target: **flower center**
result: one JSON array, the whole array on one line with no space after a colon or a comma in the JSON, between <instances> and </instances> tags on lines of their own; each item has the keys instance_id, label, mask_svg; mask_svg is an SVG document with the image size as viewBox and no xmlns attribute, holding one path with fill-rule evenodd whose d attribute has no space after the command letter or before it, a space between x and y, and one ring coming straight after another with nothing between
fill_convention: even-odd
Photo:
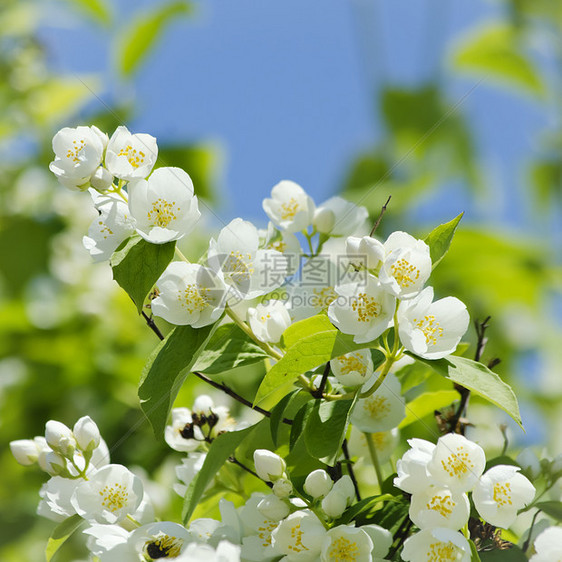
<instances>
[{"instance_id":1,"label":"flower center","mask_svg":"<svg viewBox=\"0 0 562 562\"><path fill-rule=\"evenodd\" d=\"M189 313L192 314L196 311L202 311L208 306L210 298L209 295L209 289L195 284L188 284L186 288L178 293L178 299L180 302L182 307L186 308Z\"/></svg>"},{"instance_id":2,"label":"flower center","mask_svg":"<svg viewBox=\"0 0 562 562\"><path fill-rule=\"evenodd\" d=\"M456 504L449 495L443 494L445 495L436 494L438 495L433 496L430 500L426 505L426 509L439 513L442 517L447 518L451 515Z\"/></svg>"},{"instance_id":3,"label":"flower center","mask_svg":"<svg viewBox=\"0 0 562 562\"><path fill-rule=\"evenodd\" d=\"M392 274L396 281L402 288L406 288L414 284L418 280L420 273L419 269L412 265L402 257L394 263L391 267Z\"/></svg>"},{"instance_id":4,"label":"flower center","mask_svg":"<svg viewBox=\"0 0 562 562\"><path fill-rule=\"evenodd\" d=\"M128 493L125 486L121 484L115 483L113 486L107 485L98 493L102 498L102 506L110 511L114 512L126 506L128 498Z\"/></svg>"},{"instance_id":5,"label":"flower center","mask_svg":"<svg viewBox=\"0 0 562 562\"><path fill-rule=\"evenodd\" d=\"M267 321L267 320L271 318L271 317L270 313L266 313L268 314L262 315L260 317L260 321L265 324Z\"/></svg>"},{"instance_id":6,"label":"flower center","mask_svg":"<svg viewBox=\"0 0 562 562\"><path fill-rule=\"evenodd\" d=\"M278 522L272 521L264 521L263 525L257 528L259 539L262 540L262 547L266 548L272 545L272 538L271 534L274 529L278 526Z\"/></svg>"},{"instance_id":7,"label":"flower center","mask_svg":"<svg viewBox=\"0 0 562 562\"><path fill-rule=\"evenodd\" d=\"M439 542L430 544L427 554L427 562L455 562L457 559L457 549L453 543L450 542L446 543Z\"/></svg>"},{"instance_id":8,"label":"flower center","mask_svg":"<svg viewBox=\"0 0 562 562\"><path fill-rule=\"evenodd\" d=\"M413 323L414 321L415 326L421 330L425 336L427 345L436 345L438 337L443 337L443 328L440 327L440 323L437 321L433 315L426 315L423 319L419 320L414 318Z\"/></svg>"},{"instance_id":9,"label":"flower center","mask_svg":"<svg viewBox=\"0 0 562 562\"><path fill-rule=\"evenodd\" d=\"M80 155L81 151L85 148L85 142L84 138L79 140L72 140L72 148L68 149L66 157L70 159L75 163L80 163Z\"/></svg>"},{"instance_id":10,"label":"flower center","mask_svg":"<svg viewBox=\"0 0 562 562\"><path fill-rule=\"evenodd\" d=\"M282 211L281 214L281 219L285 220L294 218L299 209L299 205L295 198L290 198L289 201L281 204Z\"/></svg>"},{"instance_id":11,"label":"flower center","mask_svg":"<svg viewBox=\"0 0 562 562\"><path fill-rule=\"evenodd\" d=\"M337 298L337 295L332 287L326 287L321 289L313 289L313 294L311 298L311 305L316 308L319 308L323 310L327 309L332 302Z\"/></svg>"},{"instance_id":12,"label":"flower center","mask_svg":"<svg viewBox=\"0 0 562 562\"><path fill-rule=\"evenodd\" d=\"M374 396L366 399L364 406L365 410L367 411L371 418L376 419L381 419L390 412L391 409L389 401L385 397L381 396Z\"/></svg>"},{"instance_id":13,"label":"flower center","mask_svg":"<svg viewBox=\"0 0 562 562\"><path fill-rule=\"evenodd\" d=\"M493 498L500 508L507 505L512 505L511 494L511 487L509 482L502 484L498 482L494 485L493 492Z\"/></svg>"},{"instance_id":14,"label":"flower center","mask_svg":"<svg viewBox=\"0 0 562 562\"><path fill-rule=\"evenodd\" d=\"M444 470L452 477L462 478L465 474L471 470L474 466L467 452L463 450L463 447L459 447L456 453L453 453L446 458L446 460L442 460L441 464Z\"/></svg>"},{"instance_id":15,"label":"flower center","mask_svg":"<svg viewBox=\"0 0 562 562\"><path fill-rule=\"evenodd\" d=\"M181 549L183 544L183 540L162 533L158 535L151 541L145 544L145 549L146 553L151 559L170 558L176 558L181 553Z\"/></svg>"},{"instance_id":16,"label":"flower center","mask_svg":"<svg viewBox=\"0 0 562 562\"><path fill-rule=\"evenodd\" d=\"M341 366L341 374L346 375L355 372L359 373L362 377L366 375L367 367L356 355L352 355L350 356L342 356L338 358L338 360Z\"/></svg>"},{"instance_id":17,"label":"flower center","mask_svg":"<svg viewBox=\"0 0 562 562\"><path fill-rule=\"evenodd\" d=\"M329 552L329 560L335 562L348 562L357 560L360 552L356 542L352 542L344 537L340 536L332 542L332 546Z\"/></svg>"},{"instance_id":18,"label":"flower center","mask_svg":"<svg viewBox=\"0 0 562 562\"><path fill-rule=\"evenodd\" d=\"M309 550L302 542L303 531L301 530L300 523L291 528L291 538L295 543L288 545L288 549L296 553L301 552L305 550Z\"/></svg>"},{"instance_id":19,"label":"flower center","mask_svg":"<svg viewBox=\"0 0 562 562\"><path fill-rule=\"evenodd\" d=\"M231 277L235 277L235 281L247 280L254 271L251 260L251 254L247 253L245 258L243 254L239 251L231 251L230 254L225 261L223 266L223 270L231 275Z\"/></svg>"},{"instance_id":20,"label":"flower center","mask_svg":"<svg viewBox=\"0 0 562 562\"><path fill-rule=\"evenodd\" d=\"M181 211L180 207L176 207L175 201L170 203L162 198L160 198L152 203L151 209L148 213L148 220L152 226L166 228L170 223L172 221L177 219L176 212Z\"/></svg>"},{"instance_id":21,"label":"flower center","mask_svg":"<svg viewBox=\"0 0 562 562\"><path fill-rule=\"evenodd\" d=\"M368 294L362 292L352 301L352 308L357 314L359 322L368 322L375 318L380 314L381 310L380 304L376 302L374 298L366 295Z\"/></svg>"},{"instance_id":22,"label":"flower center","mask_svg":"<svg viewBox=\"0 0 562 562\"><path fill-rule=\"evenodd\" d=\"M103 234L103 238L107 240L107 237L112 235L114 234L110 227L106 225L103 221L99 221L98 223L100 226L100 234Z\"/></svg>"},{"instance_id":23,"label":"flower center","mask_svg":"<svg viewBox=\"0 0 562 562\"><path fill-rule=\"evenodd\" d=\"M144 152L138 151L130 145L126 145L118 154L118 156L125 156L130 165L135 169L144 163L145 156L146 156Z\"/></svg>"},{"instance_id":24,"label":"flower center","mask_svg":"<svg viewBox=\"0 0 562 562\"><path fill-rule=\"evenodd\" d=\"M283 240L279 240L269 244L269 249L272 249L278 251L282 253L287 249L287 245Z\"/></svg>"}]
</instances>

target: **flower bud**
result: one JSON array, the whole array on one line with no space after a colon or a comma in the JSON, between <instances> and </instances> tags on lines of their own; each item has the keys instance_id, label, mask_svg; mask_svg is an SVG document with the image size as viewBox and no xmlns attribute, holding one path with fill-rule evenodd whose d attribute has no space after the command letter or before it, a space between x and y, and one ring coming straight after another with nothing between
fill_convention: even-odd
<instances>
[{"instance_id":1,"label":"flower bud","mask_svg":"<svg viewBox=\"0 0 562 562\"><path fill-rule=\"evenodd\" d=\"M341 516L347 507L348 502L347 498L344 494L333 489L334 490L330 491L322 501L322 509L329 517L334 518Z\"/></svg>"},{"instance_id":2,"label":"flower bud","mask_svg":"<svg viewBox=\"0 0 562 562\"><path fill-rule=\"evenodd\" d=\"M10 448L13 455L18 463L24 466L30 466L36 463L39 455L39 450L35 442L29 439L21 439L21 440L10 441Z\"/></svg>"},{"instance_id":3,"label":"flower bud","mask_svg":"<svg viewBox=\"0 0 562 562\"><path fill-rule=\"evenodd\" d=\"M284 478L280 478L274 482L273 488L273 492L277 497L282 498L288 498L292 492L293 488L292 484L289 479Z\"/></svg>"},{"instance_id":4,"label":"flower bud","mask_svg":"<svg viewBox=\"0 0 562 562\"><path fill-rule=\"evenodd\" d=\"M45 437L48 445L54 450L60 453L64 456L72 456L76 446L76 442L71 430L64 424L60 422L52 420L49 420L46 425Z\"/></svg>"},{"instance_id":5,"label":"flower bud","mask_svg":"<svg viewBox=\"0 0 562 562\"><path fill-rule=\"evenodd\" d=\"M315 499L321 498L327 495L333 487L333 481L325 470L321 469L317 469L309 474L305 480L304 487L305 492Z\"/></svg>"},{"instance_id":6,"label":"flower bud","mask_svg":"<svg viewBox=\"0 0 562 562\"><path fill-rule=\"evenodd\" d=\"M93 451L99 445L101 436L98 428L95 422L88 416L84 416L77 421L74 426L73 432L78 448L85 452Z\"/></svg>"},{"instance_id":7,"label":"flower bud","mask_svg":"<svg viewBox=\"0 0 562 562\"><path fill-rule=\"evenodd\" d=\"M256 472L261 479L265 481L274 481L282 477L286 468L285 461L276 454L268 450L262 449L257 449L254 453L254 461Z\"/></svg>"},{"instance_id":8,"label":"flower bud","mask_svg":"<svg viewBox=\"0 0 562 562\"><path fill-rule=\"evenodd\" d=\"M266 518L273 521L279 521L286 518L290 514L290 509L288 504L274 494L269 494L262 499L257 505L257 510Z\"/></svg>"},{"instance_id":9,"label":"flower bud","mask_svg":"<svg viewBox=\"0 0 562 562\"><path fill-rule=\"evenodd\" d=\"M101 166L99 166L91 177L90 180L90 185L98 191L102 192L108 190L112 186L114 177L108 170Z\"/></svg>"},{"instance_id":10,"label":"flower bud","mask_svg":"<svg viewBox=\"0 0 562 562\"><path fill-rule=\"evenodd\" d=\"M336 222L336 218L335 213L331 210L327 208L317 208L314 214L313 225L319 233L329 234L334 227Z\"/></svg>"},{"instance_id":11,"label":"flower bud","mask_svg":"<svg viewBox=\"0 0 562 562\"><path fill-rule=\"evenodd\" d=\"M40 464L42 469L50 475L52 476L56 476L60 475L67 470L66 460L63 456L58 453L54 451L49 451L40 455L39 459L41 459Z\"/></svg>"}]
</instances>

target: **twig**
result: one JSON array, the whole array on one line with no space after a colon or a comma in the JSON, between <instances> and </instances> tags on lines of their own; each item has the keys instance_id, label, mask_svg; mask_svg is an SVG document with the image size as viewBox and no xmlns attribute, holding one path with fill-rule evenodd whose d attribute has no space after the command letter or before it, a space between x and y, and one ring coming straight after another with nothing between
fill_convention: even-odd
<instances>
[{"instance_id":1,"label":"twig","mask_svg":"<svg viewBox=\"0 0 562 562\"><path fill-rule=\"evenodd\" d=\"M379 225L390 201L391 200L391 196L389 196L386 202L382 207L379 215L369 235L370 236L372 237Z\"/></svg>"},{"instance_id":2,"label":"twig","mask_svg":"<svg viewBox=\"0 0 562 562\"><path fill-rule=\"evenodd\" d=\"M347 462L346 464L348 472L353 484L357 501L361 501L361 497L357 481L354 472L353 468L353 464L350 459L348 448L347 440L345 438L342 443L342 451Z\"/></svg>"},{"instance_id":3,"label":"twig","mask_svg":"<svg viewBox=\"0 0 562 562\"><path fill-rule=\"evenodd\" d=\"M241 468L245 471L259 479L263 482L269 487L272 488L273 486L274 485L270 482L264 482L256 473L239 461L233 456L231 456L228 460L232 463L240 467Z\"/></svg>"},{"instance_id":4,"label":"twig","mask_svg":"<svg viewBox=\"0 0 562 562\"><path fill-rule=\"evenodd\" d=\"M231 389L225 384L214 381L202 373L193 371L193 374L208 384L219 390L224 392L235 400L248 407L267 417L271 417L271 412L258 406L254 406L251 402L238 394ZM156 335L161 341L165 339L163 335L155 323L154 320L143 311L140 311L148 326ZM292 425L293 420L286 418L282 418L282 422L288 425Z\"/></svg>"},{"instance_id":5,"label":"twig","mask_svg":"<svg viewBox=\"0 0 562 562\"><path fill-rule=\"evenodd\" d=\"M330 372L330 362L328 361L325 366L320 384L318 388L312 391L311 390L311 395L315 398L322 398L327 382L328 377Z\"/></svg>"}]
</instances>

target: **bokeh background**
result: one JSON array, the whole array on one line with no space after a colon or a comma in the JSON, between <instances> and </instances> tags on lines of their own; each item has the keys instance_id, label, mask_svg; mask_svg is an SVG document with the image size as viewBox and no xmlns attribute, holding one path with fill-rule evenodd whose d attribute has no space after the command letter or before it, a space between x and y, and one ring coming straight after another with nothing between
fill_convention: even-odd
<instances>
[{"instance_id":1,"label":"bokeh background","mask_svg":"<svg viewBox=\"0 0 562 562\"><path fill-rule=\"evenodd\" d=\"M393 196L379 233L402 229L423 237L437 224L466 212L450 253L433 275L438 295L454 294L466 302L474 319L492 318L484 361L501 358L495 370L517 390L527 433L508 427L511 450L532 445L539 454L554 456L562 451L562 104L562 4L557 0L327 0L167 2L151 0L3 0L0 9L0 528L0 560L39 560L53 525L34 515L43 474L17 465L9 454L8 441L44 433L44 421L55 418L70 425L85 413L97 420L117 462L139 466L164 483L179 460L155 440L139 409L136 388L145 359L156 341L112 279L108 264L93 265L80 242L93 216L88 195L68 192L50 176L51 138L60 127L94 123L109 134L120 124L158 137L161 165L177 165L189 171L202 202L204 220L198 235L181 246L194 256L204 251L209 236L238 215L266 226L260 202L281 178L299 182L318 203L337 193L368 207L374 218L389 194ZM472 412L491 448L504 445L498 425L507 421L501 413L472 402ZM255 388L255 375L231 372L225 379L243 394ZM78 543L60 554L59 561L83 556ZM179 398L186 404L202 388L188 386Z\"/></svg>"}]
</instances>

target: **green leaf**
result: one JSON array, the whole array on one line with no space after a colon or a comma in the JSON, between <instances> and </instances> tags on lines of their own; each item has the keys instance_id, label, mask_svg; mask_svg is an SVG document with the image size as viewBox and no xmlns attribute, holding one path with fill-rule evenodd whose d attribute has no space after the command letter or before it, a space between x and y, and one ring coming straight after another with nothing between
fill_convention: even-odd
<instances>
[{"instance_id":1,"label":"green leaf","mask_svg":"<svg viewBox=\"0 0 562 562\"><path fill-rule=\"evenodd\" d=\"M559 522L562 522L562 502L558 501L543 501L545 502L540 502L534 505L549 516Z\"/></svg>"},{"instance_id":2,"label":"green leaf","mask_svg":"<svg viewBox=\"0 0 562 562\"><path fill-rule=\"evenodd\" d=\"M305 427L307 418L313 407L313 403L309 401L302 406L295 415L293 419L293 423L291 426L289 446L291 451L302 436L303 438L303 428Z\"/></svg>"},{"instance_id":3,"label":"green leaf","mask_svg":"<svg viewBox=\"0 0 562 562\"><path fill-rule=\"evenodd\" d=\"M196 329L189 326L176 326L153 352L143 370L138 392L142 409L149 420L157 437L160 438L163 434L169 413L180 388L200 353L205 347L213 332L214 325Z\"/></svg>"},{"instance_id":4,"label":"green leaf","mask_svg":"<svg viewBox=\"0 0 562 562\"><path fill-rule=\"evenodd\" d=\"M506 412L519 426L523 428L516 396L510 386L505 383L498 375L480 363L466 358L450 355L442 359L434 361L427 360L411 355L412 357L427 364L443 376L487 400Z\"/></svg>"},{"instance_id":5,"label":"green leaf","mask_svg":"<svg viewBox=\"0 0 562 562\"><path fill-rule=\"evenodd\" d=\"M476 546L472 540L469 540L470 547L471 551L471 562L481 562Z\"/></svg>"},{"instance_id":6,"label":"green leaf","mask_svg":"<svg viewBox=\"0 0 562 562\"><path fill-rule=\"evenodd\" d=\"M171 242L164 244L152 244L137 235L131 237L120 246L113 254L110 263L113 270L113 277L117 282L129 295L135 304L139 313L142 311L144 301L151 290L174 256L175 242Z\"/></svg>"},{"instance_id":7,"label":"green leaf","mask_svg":"<svg viewBox=\"0 0 562 562\"><path fill-rule=\"evenodd\" d=\"M245 438L249 436L255 428L255 425L238 431L226 432L220 435L212 442L202 467L190 484L185 495L182 516L184 524L187 524L207 487L216 474Z\"/></svg>"},{"instance_id":8,"label":"green leaf","mask_svg":"<svg viewBox=\"0 0 562 562\"><path fill-rule=\"evenodd\" d=\"M128 78L135 72L163 33L167 25L172 22L174 18L191 14L193 10L193 6L191 2L181 0L168 2L158 5L154 10L137 16L132 22L130 26L121 33L117 56L118 69L124 77Z\"/></svg>"},{"instance_id":9,"label":"green leaf","mask_svg":"<svg viewBox=\"0 0 562 562\"><path fill-rule=\"evenodd\" d=\"M299 392L299 390L296 390L290 393L289 393L282 398L274 407L271 411L270 422L270 432L273 443L277 446L278 442L278 437L279 427L282 422L284 415L285 410L289 403Z\"/></svg>"},{"instance_id":10,"label":"green leaf","mask_svg":"<svg viewBox=\"0 0 562 562\"><path fill-rule=\"evenodd\" d=\"M306 419L306 424L304 428L304 438L306 447L310 455L327 464L332 465L340 452L340 448L344 439L349 419L354 400L339 400L333 401L315 400Z\"/></svg>"},{"instance_id":11,"label":"green leaf","mask_svg":"<svg viewBox=\"0 0 562 562\"><path fill-rule=\"evenodd\" d=\"M76 7L81 12L96 22L108 27L111 23L112 15L110 5L104 0L67 0L68 3Z\"/></svg>"},{"instance_id":12,"label":"green leaf","mask_svg":"<svg viewBox=\"0 0 562 562\"><path fill-rule=\"evenodd\" d=\"M56 526L49 539L46 548L46 561L50 562L54 556L66 541L85 521L78 515L76 514L66 519Z\"/></svg>"},{"instance_id":13,"label":"green leaf","mask_svg":"<svg viewBox=\"0 0 562 562\"><path fill-rule=\"evenodd\" d=\"M401 500L389 494L382 494L379 495L367 497L356 503L345 511L341 517L337 520L336 525L343 525L348 524L360 514L366 513L379 503L384 502L388 502L401 503Z\"/></svg>"},{"instance_id":14,"label":"green leaf","mask_svg":"<svg viewBox=\"0 0 562 562\"><path fill-rule=\"evenodd\" d=\"M296 380L300 374L303 374L334 358L359 349L369 348L369 343L359 344L353 343L353 337L342 334L333 326L325 315L319 315L297 322L288 328L283 335L283 341L286 348L286 354L267 373L258 389L254 402L256 404L278 389Z\"/></svg>"},{"instance_id":15,"label":"green leaf","mask_svg":"<svg viewBox=\"0 0 562 562\"><path fill-rule=\"evenodd\" d=\"M527 562L528 559L524 552L518 547L515 545L507 549L503 550L496 549L488 551L482 551L479 553L481 562ZM478 560L473 558L472 560Z\"/></svg>"},{"instance_id":16,"label":"green leaf","mask_svg":"<svg viewBox=\"0 0 562 562\"><path fill-rule=\"evenodd\" d=\"M545 86L536 66L527 56L521 47L520 37L512 26L502 23L484 25L472 32L457 45L452 57L453 63L457 69L482 75L487 79L499 81L519 88L534 95L541 96L545 94Z\"/></svg>"},{"instance_id":17,"label":"green leaf","mask_svg":"<svg viewBox=\"0 0 562 562\"><path fill-rule=\"evenodd\" d=\"M441 390L434 392L426 392L420 395L410 402L406 404L406 417L400 423L398 427L400 429L418 421L428 415L433 414L434 411L449 405L459 398L459 393L454 390Z\"/></svg>"},{"instance_id":18,"label":"green leaf","mask_svg":"<svg viewBox=\"0 0 562 562\"><path fill-rule=\"evenodd\" d=\"M443 258L448 251L452 240L459 223L462 218L464 213L461 213L452 220L437 227L425 238L425 241L428 245L430 249L430 254L432 262L432 268L434 269Z\"/></svg>"},{"instance_id":19,"label":"green leaf","mask_svg":"<svg viewBox=\"0 0 562 562\"><path fill-rule=\"evenodd\" d=\"M269 356L259 347L234 323L228 323L218 327L209 341L204 350L199 356L192 370L203 372L209 374L216 374L225 372L240 366L252 364L262 360Z\"/></svg>"}]
</instances>

